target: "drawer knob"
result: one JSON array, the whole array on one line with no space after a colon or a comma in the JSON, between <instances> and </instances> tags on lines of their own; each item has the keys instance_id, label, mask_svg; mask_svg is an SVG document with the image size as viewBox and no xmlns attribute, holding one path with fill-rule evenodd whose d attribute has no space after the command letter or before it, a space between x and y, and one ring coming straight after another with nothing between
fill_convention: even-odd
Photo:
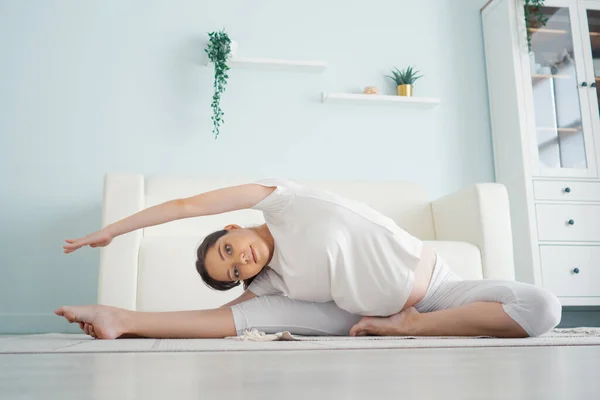
<instances>
[{"instance_id":1,"label":"drawer knob","mask_svg":"<svg viewBox=\"0 0 600 400\"><path fill-rule=\"evenodd\" d=\"M564 190L564 192L569 193L571 192L571 189L568 187L567 186Z\"/></svg>"},{"instance_id":2,"label":"drawer knob","mask_svg":"<svg viewBox=\"0 0 600 400\"><path fill-rule=\"evenodd\" d=\"M575 274L579 274L580 271L579 268L574 268L572 272Z\"/></svg>"},{"instance_id":3,"label":"drawer knob","mask_svg":"<svg viewBox=\"0 0 600 400\"><path fill-rule=\"evenodd\" d=\"M568 222L569 225L574 225L575 221L572 219L571 218Z\"/></svg>"}]
</instances>

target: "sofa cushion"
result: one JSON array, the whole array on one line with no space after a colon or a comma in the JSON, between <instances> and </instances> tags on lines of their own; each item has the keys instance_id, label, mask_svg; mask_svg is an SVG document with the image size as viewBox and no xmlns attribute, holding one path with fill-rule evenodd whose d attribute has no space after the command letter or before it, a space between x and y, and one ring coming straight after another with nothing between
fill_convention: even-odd
<instances>
[{"instance_id":1,"label":"sofa cushion","mask_svg":"<svg viewBox=\"0 0 600 400\"><path fill-rule=\"evenodd\" d=\"M195 268L196 250L203 238L190 236L180 236L176 237L146 237L141 241L139 255L136 310L141 311L159 311L192 310L217 308L240 295L243 291L240 287L226 292L222 292L214 290L205 285Z\"/></svg>"},{"instance_id":2,"label":"sofa cushion","mask_svg":"<svg viewBox=\"0 0 600 400\"><path fill-rule=\"evenodd\" d=\"M447 261L453 271L464 280L478 280L483 279L483 272L481 254L479 248L471 243L454 241L425 241L425 243L433 247L441 258Z\"/></svg>"}]
</instances>

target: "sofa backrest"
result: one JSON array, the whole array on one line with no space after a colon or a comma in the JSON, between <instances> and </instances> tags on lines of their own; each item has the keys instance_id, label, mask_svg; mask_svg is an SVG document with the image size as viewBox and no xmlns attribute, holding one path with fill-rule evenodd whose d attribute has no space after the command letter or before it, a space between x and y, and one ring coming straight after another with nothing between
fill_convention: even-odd
<instances>
[{"instance_id":1,"label":"sofa backrest","mask_svg":"<svg viewBox=\"0 0 600 400\"><path fill-rule=\"evenodd\" d=\"M216 308L240 295L242 291L241 287L225 292L217 292L205 286L195 269L196 249L206 235L232 222L245 227L264 223L261 211L245 210L220 215L185 219L139 230L115 238L110 246L101 249L101 260L98 293L98 303L142 311L166 311ZM139 174L108 174L105 179L103 207L103 227L144 209L174 199L187 197L227 186L247 183L251 181L221 180L160 176L145 177ZM401 182L299 182L304 184L321 187L347 197L364 202L392 219L405 230L425 241L434 241L435 235L430 201L422 187L416 184ZM482 275L481 260L478 248L469 243L431 242L439 247L442 255L450 261L457 259L464 278L479 279Z\"/></svg>"},{"instance_id":2,"label":"sofa backrest","mask_svg":"<svg viewBox=\"0 0 600 400\"><path fill-rule=\"evenodd\" d=\"M416 184L403 182L383 182L299 181L299 183L323 188L349 198L363 202L394 220L397 224L410 233L424 240L434 239L434 232L430 204L425 191L422 187ZM144 236L193 236L204 235L220 229L231 223L235 223L241 226L245 226L265 223L261 213L254 210L244 210L225 214L180 220L144 229ZM160 176L145 178L144 202L145 208L173 199L186 197L232 185L247 183L252 181L214 180Z\"/></svg>"}]
</instances>

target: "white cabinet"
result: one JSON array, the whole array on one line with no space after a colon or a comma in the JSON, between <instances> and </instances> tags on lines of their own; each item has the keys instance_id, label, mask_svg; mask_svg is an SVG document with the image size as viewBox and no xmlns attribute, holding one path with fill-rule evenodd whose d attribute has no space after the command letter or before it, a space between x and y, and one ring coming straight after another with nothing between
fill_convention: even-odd
<instances>
[{"instance_id":1,"label":"white cabinet","mask_svg":"<svg viewBox=\"0 0 600 400\"><path fill-rule=\"evenodd\" d=\"M547 288L552 291L558 296L569 298L585 296L591 298L600 296L600 286L597 285L600 280L600 268L593 262L600 257L600 246L541 246L541 259L544 265L543 274L544 283Z\"/></svg>"},{"instance_id":2,"label":"white cabinet","mask_svg":"<svg viewBox=\"0 0 600 400\"><path fill-rule=\"evenodd\" d=\"M496 178L497 182L505 184L509 193L514 242L516 279L548 288L558 295L564 305L600 305L600 178L598 160L600 153L599 85L600 81L600 0L546 0L542 11L548 22L543 26L532 19L529 24L525 23L525 0L491 0L482 10L483 27Z\"/></svg>"}]
</instances>

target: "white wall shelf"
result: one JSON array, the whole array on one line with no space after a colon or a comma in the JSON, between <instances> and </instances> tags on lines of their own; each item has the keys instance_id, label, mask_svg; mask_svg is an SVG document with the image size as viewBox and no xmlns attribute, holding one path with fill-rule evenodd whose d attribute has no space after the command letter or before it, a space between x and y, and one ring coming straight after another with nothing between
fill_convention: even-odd
<instances>
[{"instance_id":1,"label":"white wall shelf","mask_svg":"<svg viewBox=\"0 0 600 400\"><path fill-rule=\"evenodd\" d=\"M300 60L273 59L261 58L253 58L233 57L228 64L232 69L244 69L267 70L274 70L291 71L311 73L321 73L327 68L328 64L323 61L308 60L304 61ZM208 66L209 62L208 57L205 57L204 65Z\"/></svg>"},{"instance_id":2,"label":"white wall shelf","mask_svg":"<svg viewBox=\"0 0 600 400\"><path fill-rule=\"evenodd\" d=\"M231 67L234 68L257 69L276 70L283 70L313 73L322 73L327 67L327 63L322 61L312 61L314 60L303 61L276 59L243 58L242 58L233 58L231 62Z\"/></svg>"},{"instance_id":3,"label":"white wall shelf","mask_svg":"<svg viewBox=\"0 0 600 400\"><path fill-rule=\"evenodd\" d=\"M360 104L395 104L408 107L425 108L431 108L436 106L440 103L440 99L436 98L413 97L401 96L379 95L354 94L352 93L329 93L323 92L321 95L321 101L324 103L337 103Z\"/></svg>"}]
</instances>

